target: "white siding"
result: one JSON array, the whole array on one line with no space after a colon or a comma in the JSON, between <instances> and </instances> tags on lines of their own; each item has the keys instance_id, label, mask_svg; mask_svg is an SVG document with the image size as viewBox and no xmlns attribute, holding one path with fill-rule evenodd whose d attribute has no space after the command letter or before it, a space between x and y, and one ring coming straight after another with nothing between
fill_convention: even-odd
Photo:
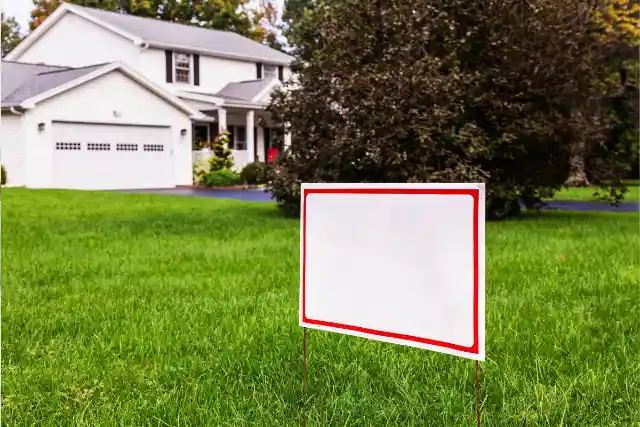
<instances>
[{"instance_id":1,"label":"white siding","mask_svg":"<svg viewBox=\"0 0 640 427\"><path fill-rule=\"evenodd\" d=\"M251 80L256 78L256 63L205 56L200 55L200 81L198 86L192 84L174 83L170 84L166 83L166 73L165 54L164 50L159 49L149 48L149 49L141 51L138 70L142 74L154 82L159 83L171 90L185 90L193 92L210 93L214 93L220 90L228 83L246 80Z\"/></svg>"},{"instance_id":2,"label":"white siding","mask_svg":"<svg viewBox=\"0 0 640 427\"><path fill-rule=\"evenodd\" d=\"M163 85L169 86L171 85L166 84L166 73L165 54L163 50L150 48L139 51L140 53L138 71L146 77L156 83Z\"/></svg>"},{"instance_id":3,"label":"white siding","mask_svg":"<svg viewBox=\"0 0 640 427\"><path fill-rule=\"evenodd\" d=\"M0 163L4 166L7 173L7 186L19 186L24 185L24 170L25 166L24 157L24 143L22 123L22 116L11 114L2 114L0 124Z\"/></svg>"},{"instance_id":4,"label":"white siding","mask_svg":"<svg viewBox=\"0 0 640 427\"><path fill-rule=\"evenodd\" d=\"M77 67L121 60L136 69L139 49L132 42L72 13L66 13L61 20L44 34L19 57L14 59L17 61L35 63L42 62L52 65L72 66Z\"/></svg>"},{"instance_id":5,"label":"white siding","mask_svg":"<svg viewBox=\"0 0 640 427\"><path fill-rule=\"evenodd\" d=\"M254 80L257 76L255 63L226 59L210 57L201 57L200 62L200 88L207 92L217 92L230 82L237 82L247 80Z\"/></svg>"},{"instance_id":6,"label":"white siding","mask_svg":"<svg viewBox=\"0 0 640 427\"><path fill-rule=\"evenodd\" d=\"M183 90L209 94L216 93L229 83L257 79L256 62L241 61L200 55L200 78L199 85L176 83L166 84L166 75L165 52L160 49L149 48L141 51L137 70L151 80L164 86L170 90ZM286 80L291 74L290 69L286 66L283 73ZM137 64L131 64L132 68Z\"/></svg>"},{"instance_id":7,"label":"white siding","mask_svg":"<svg viewBox=\"0 0 640 427\"><path fill-rule=\"evenodd\" d=\"M171 90L185 90L204 93L215 93L229 83L256 79L256 61L244 61L200 55L200 82L199 86L176 83L166 84L165 52L161 49L151 48L145 49L135 46L133 42L72 13L67 13L37 41L15 60L34 63L42 62L47 64L77 67L117 61L121 61L151 80L164 86ZM291 75L290 67L284 67L285 80Z\"/></svg>"},{"instance_id":8,"label":"white siding","mask_svg":"<svg viewBox=\"0 0 640 427\"><path fill-rule=\"evenodd\" d=\"M39 104L27 115L25 124L28 134L27 156L29 163L27 185L31 187L50 187L52 182L52 155L55 143L52 131L52 121L68 121L89 123L170 126L175 176L175 185L192 185L191 150L191 121L188 115L139 85L120 72L115 71ZM37 123L45 123L45 131L41 133L37 132ZM186 129L186 136L180 136L181 129Z\"/></svg>"}]
</instances>

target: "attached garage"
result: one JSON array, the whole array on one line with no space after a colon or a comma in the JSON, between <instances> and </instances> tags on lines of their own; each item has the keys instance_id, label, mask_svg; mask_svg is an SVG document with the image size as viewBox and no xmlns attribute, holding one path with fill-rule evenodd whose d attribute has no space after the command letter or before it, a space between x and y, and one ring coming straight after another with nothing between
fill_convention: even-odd
<instances>
[{"instance_id":1,"label":"attached garage","mask_svg":"<svg viewBox=\"0 0 640 427\"><path fill-rule=\"evenodd\" d=\"M47 188L98 190L155 188L167 188L192 184L191 142L191 119L203 119L200 113L165 91L156 87L120 64L111 64L81 69L46 70L24 83L32 89L21 86L7 96L3 93L3 124L0 129L0 157L9 177L8 185ZM54 76L53 86L33 96L33 86L47 88L47 80ZM5 65L3 62L3 87L5 82ZM70 74L65 82L64 74Z\"/></svg>"},{"instance_id":2,"label":"attached garage","mask_svg":"<svg viewBox=\"0 0 640 427\"><path fill-rule=\"evenodd\" d=\"M52 130L55 145L52 160L52 168L53 188L107 189L154 188L169 188L175 186L172 152L172 136L170 127L159 127L128 125L110 125L95 123L76 123L52 122Z\"/></svg>"}]
</instances>

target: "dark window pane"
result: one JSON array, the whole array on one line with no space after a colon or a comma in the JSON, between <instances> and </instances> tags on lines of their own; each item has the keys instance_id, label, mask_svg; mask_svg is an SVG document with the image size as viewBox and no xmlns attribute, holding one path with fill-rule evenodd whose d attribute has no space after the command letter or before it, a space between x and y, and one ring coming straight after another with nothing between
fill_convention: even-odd
<instances>
[{"instance_id":1,"label":"dark window pane","mask_svg":"<svg viewBox=\"0 0 640 427\"><path fill-rule=\"evenodd\" d=\"M207 141L207 125L195 125L193 131L193 138L196 143L201 143L199 142Z\"/></svg>"},{"instance_id":2,"label":"dark window pane","mask_svg":"<svg viewBox=\"0 0 640 427\"><path fill-rule=\"evenodd\" d=\"M236 136L237 134L236 140L239 141L243 142L246 141L246 127L244 126L236 126Z\"/></svg>"}]
</instances>

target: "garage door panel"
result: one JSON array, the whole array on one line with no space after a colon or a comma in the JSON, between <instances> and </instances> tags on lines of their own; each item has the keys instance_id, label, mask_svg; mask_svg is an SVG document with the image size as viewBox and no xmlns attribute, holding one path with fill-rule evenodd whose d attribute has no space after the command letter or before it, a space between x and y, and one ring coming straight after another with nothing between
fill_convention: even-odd
<instances>
[{"instance_id":1,"label":"garage door panel","mask_svg":"<svg viewBox=\"0 0 640 427\"><path fill-rule=\"evenodd\" d=\"M175 186L171 144L171 128L94 124L53 123L55 143L53 161L53 180L55 188L98 189L170 188Z\"/></svg>"}]
</instances>

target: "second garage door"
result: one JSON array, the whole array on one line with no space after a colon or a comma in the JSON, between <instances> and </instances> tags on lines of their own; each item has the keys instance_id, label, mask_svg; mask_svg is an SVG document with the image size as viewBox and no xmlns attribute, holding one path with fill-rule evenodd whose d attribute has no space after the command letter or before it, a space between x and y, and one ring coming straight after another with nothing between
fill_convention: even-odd
<instances>
[{"instance_id":1,"label":"second garage door","mask_svg":"<svg viewBox=\"0 0 640 427\"><path fill-rule=\"evenodd\" d=\"M170 188L175 186L174 171L172 158L171 129L167 127L157 127L130 125L117 125L53 122L54 139L52 176L54 188L107 190L118 189Z\"/></svg>"}]
</instances>

